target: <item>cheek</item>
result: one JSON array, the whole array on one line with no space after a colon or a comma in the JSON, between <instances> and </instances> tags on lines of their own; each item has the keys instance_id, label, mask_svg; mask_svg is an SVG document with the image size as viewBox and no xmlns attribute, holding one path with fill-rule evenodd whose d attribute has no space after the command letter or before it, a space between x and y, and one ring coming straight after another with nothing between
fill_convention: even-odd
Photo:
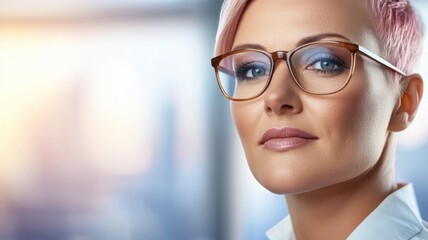
<instances>
[{"instance_id":1,"label":"cheek","mask_svg":"<svg viewBox=\"0 0 428 240\"><path fill-rule=\"evenodd\" d=\"M254 133L255 128L258 124L263 113L263 104L251 101L249 102L231 102L230 108L233 120L236 128L239 134L241 141L243 145L244 149L250 147L252 138L254 138L255 132Z\"/></svg>"},{"instance_id":2,"label":"cheek","mask_svg":"<svg viewBox=\"0 0 428 240\"><path fill-rule=\"evenodd\" d=\"M319 101L319 105L314 111L314 118L318 117L323 127L320 131L325 139L329 139L326 153L332 156L341 156L334 162L348 167L349 175L355 175L374 165L380 157L385 143L388 125L393 105L393 98L388 90L388 86L383 78L369 77L373 81L379 82L369 82L356 74L352 80L352 84L336 95L331 96L323 101ZM351 172L353 168L356 172Z\"/></svg>"},{"instance_id":3,"label":"cheek","mask_svg":"<svg viewBox=\"0 0 428 240\"><path fill-rule=\"evenodd\" d=\"M252 173L256 179L264 185L262 179L272 174L270 169L266 166L265 155L259 153L260 148L258 145L258 141L262 134L260 130L264 117L264 106L262 101L249 102L231 102L231 112L235 126L238 132L246 158L247 162Z\"/></svg>"}]
</instances>

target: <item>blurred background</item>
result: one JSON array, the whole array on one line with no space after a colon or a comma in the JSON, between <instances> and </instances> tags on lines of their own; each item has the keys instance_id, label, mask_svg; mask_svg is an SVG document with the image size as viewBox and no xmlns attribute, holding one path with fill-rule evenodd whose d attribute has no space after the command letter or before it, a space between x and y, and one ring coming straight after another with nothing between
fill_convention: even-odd
<instances>
[{"instance_id":1,"label":"blurred background","mask_svg":"<svg viewBox=\"0 0 428 240\"><path fill-rule=\"evenodd\" d=\"M274 195L261 187L250 174L240 144L229 115L229 104L219 91L210 65L221 0L60 0L0 0L0 240L94 240L187 239L191 240L250 239L265 239L264 232L288 214L283 196ZM398 160L399 181L413 181L423 218L428 219L428 176L423 169L428 169L428 97L424 97L416 123L402 136ZM421 0L414 2L419 12L428 24L428 2ZM421 73L428 79L428 46L424 49Z\"/></svg>"}]
</instances>

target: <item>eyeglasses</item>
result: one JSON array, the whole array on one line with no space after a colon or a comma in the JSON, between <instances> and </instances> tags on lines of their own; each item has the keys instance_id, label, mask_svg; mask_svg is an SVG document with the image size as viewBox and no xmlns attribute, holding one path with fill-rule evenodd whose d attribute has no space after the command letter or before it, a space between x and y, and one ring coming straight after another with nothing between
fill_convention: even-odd
<instances>
[{"instance_id":1,"label":"eyeglasses","mask_svg":"<svg viewBox=\"0 0 428 240\"><path fill-rule=\"evenodd\" d=\"M406 76L404 72L382 58L361 46L353 43L337 41L318 41L302 45L290 51L278 51L270 53L262 50L254 49L245 49L235 50L211 59L211 63L215 70L217 81L220 88L225 97L234 101L244 101L256 98L263 94L270 84L276 63L281 59L286 61L290 73L295 83L305 92L318 95L324 95L336 93L343 89L348 83L354 73L357 53L364 55L401 75Z\"/></svg>"}]
</instances>

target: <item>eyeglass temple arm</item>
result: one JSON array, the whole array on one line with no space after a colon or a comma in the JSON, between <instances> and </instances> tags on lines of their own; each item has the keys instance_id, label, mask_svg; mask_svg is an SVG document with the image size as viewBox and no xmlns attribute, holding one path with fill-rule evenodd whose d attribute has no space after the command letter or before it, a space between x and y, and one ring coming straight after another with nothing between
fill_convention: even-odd
<instances>
[{"instance_id":1,"label":"eyeglass temple arm","mask_svg":"<svg viewBox=\"0 0 428 240\"><path fill-rule=\"evenodd\" d=\"M218 71L224 72L225 73L231 76L234 76L234 73L231 71L221 66L218 66Z\"/></svg>"},{"instance_id":2,"label":"eyeglass temple arm","mask_svg":"<svg viewBox=\"0 0 428 240\"><path fill-rule=\"evenodd\" d=\"M381 64L387 67L404 76L407 76L407 74L390 63L382 58L373 53L369 50L361 46L358 46L359 51L364 55Z\"/></svg>"},{"instance_id":3,"label":"eyeglass temple arm","mask_svg":"<svg viewBox=\"0 0 428 240\"><path fill-rule=\"evenodd\" d=\"M225 73L231 76L232 76L235 74L226 68L222 67L219 63L221 59L219 58L222 56L218 56L212 59L211 60L211 64L215 69L217 65L217 72L219 72L220 71Z\"/></svg>"}]
</instances>

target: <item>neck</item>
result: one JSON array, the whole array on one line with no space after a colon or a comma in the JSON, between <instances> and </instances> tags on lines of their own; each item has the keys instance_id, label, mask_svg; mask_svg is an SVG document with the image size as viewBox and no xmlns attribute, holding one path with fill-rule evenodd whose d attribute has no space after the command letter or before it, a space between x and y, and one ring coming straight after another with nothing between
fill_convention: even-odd
<instances>
[{"instance_id":1,"label":"neck","mask_svg":"<svg viewBox=\"0 0 428 240\"><path fill-rule=\"evenodd\" d=\"M298 240L327 239L333 240L338 239L346 239L359 224L390 194L397 189L395 177L395 169L394 165L395 151L391 151L396 147L387 147L396 143L395 139L388 139L394 142L388 141L382 155L374 167L358 177L350 180L309 192L291 195L286 196L287 203L295 235Z\"/></svg>"}]
</instances>

